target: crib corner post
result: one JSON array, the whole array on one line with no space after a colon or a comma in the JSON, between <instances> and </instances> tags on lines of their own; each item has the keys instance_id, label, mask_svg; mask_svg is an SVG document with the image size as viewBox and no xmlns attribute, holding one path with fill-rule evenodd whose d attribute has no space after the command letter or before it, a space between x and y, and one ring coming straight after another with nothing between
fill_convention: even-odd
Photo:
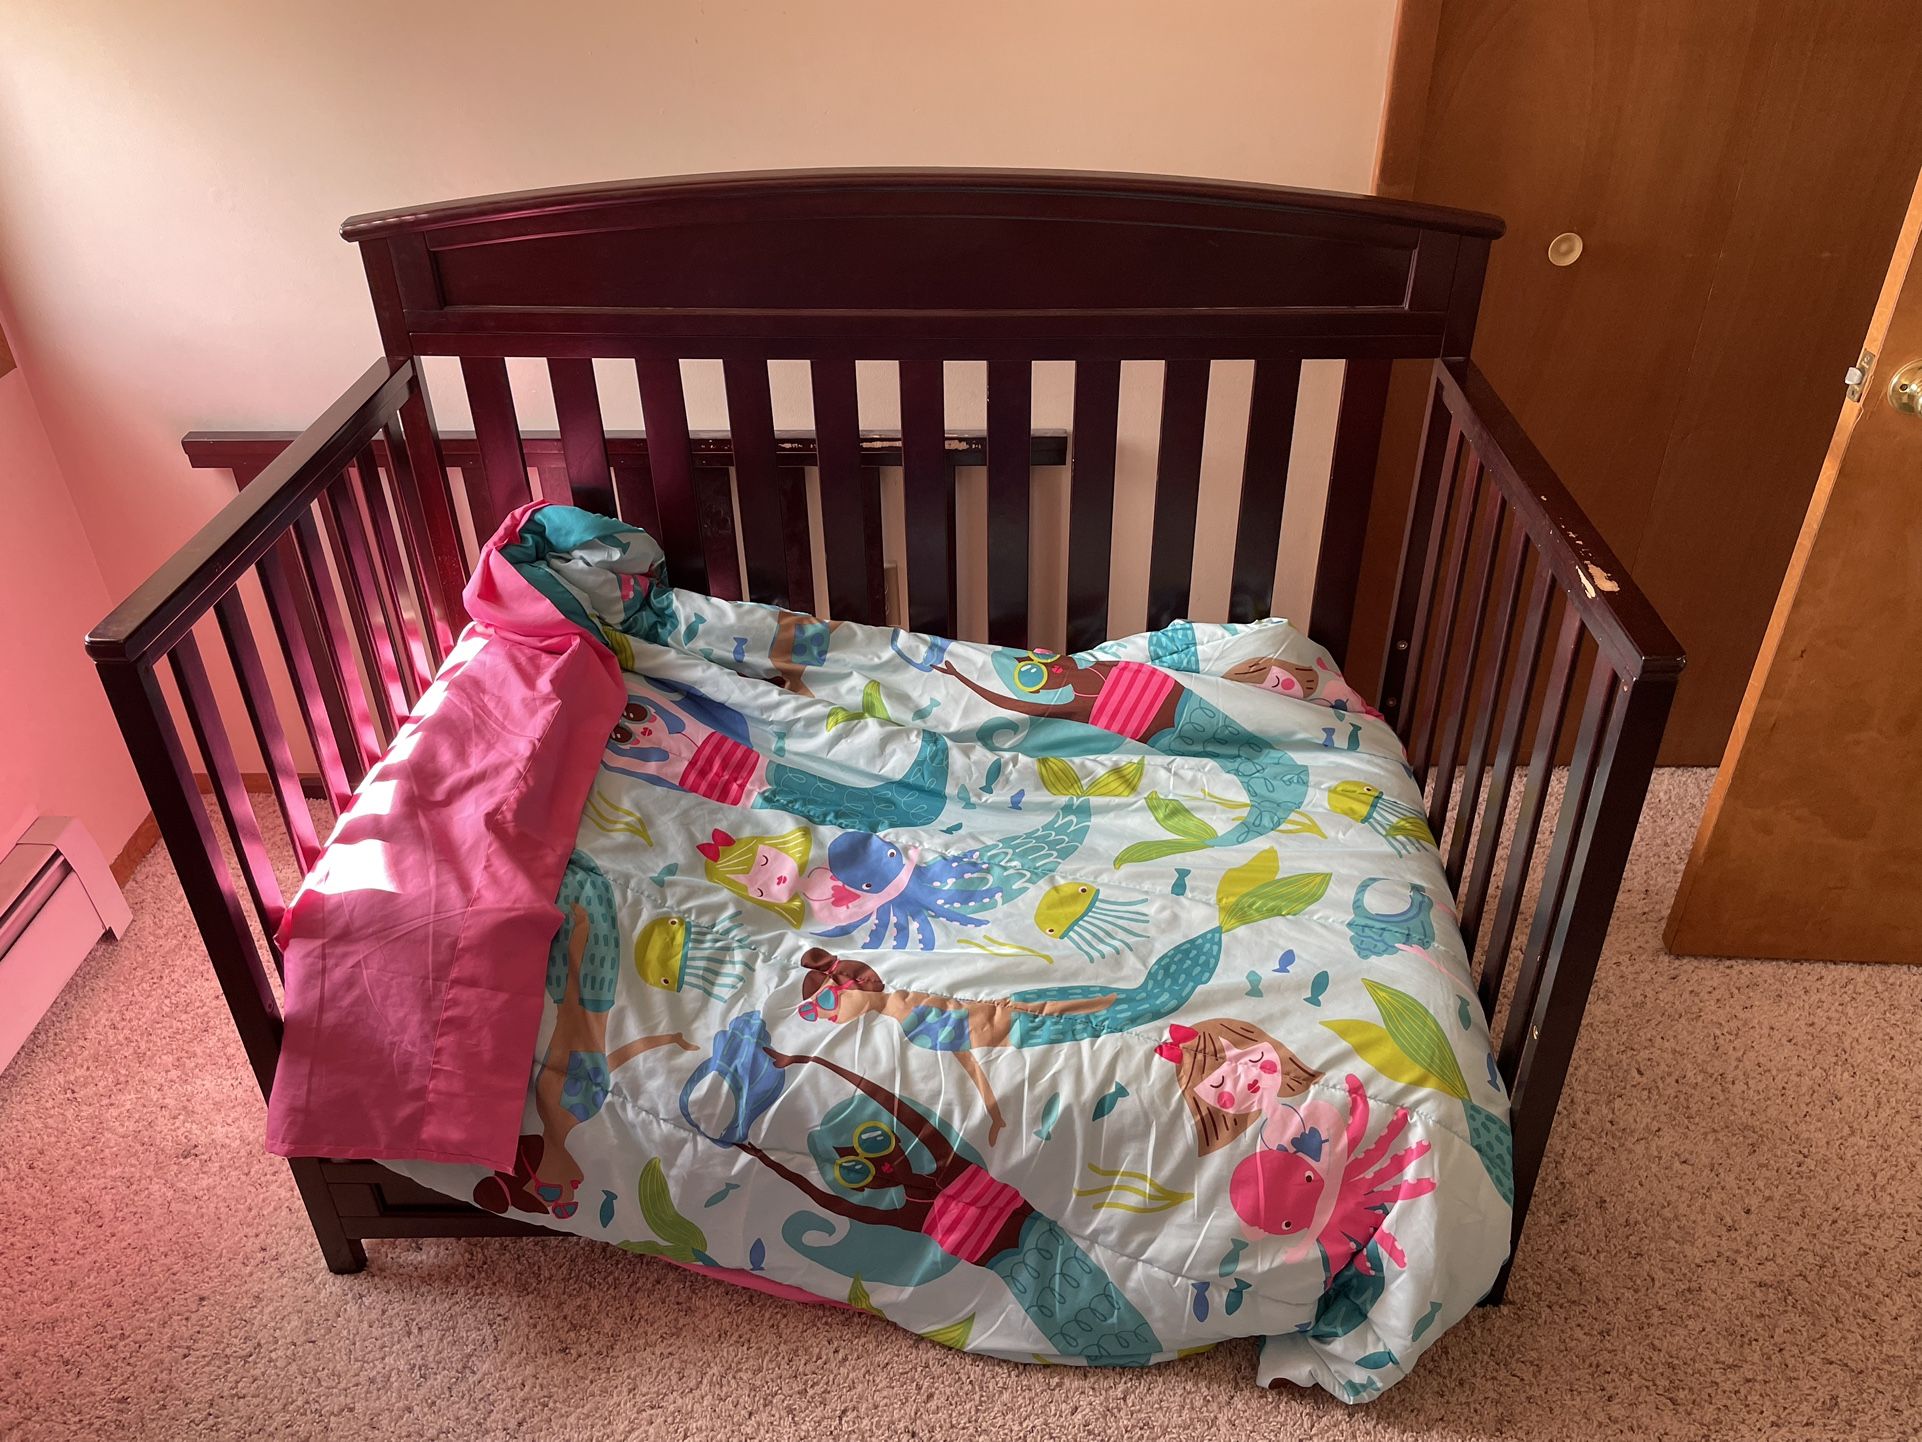
<instances>
[{"instance_id":1,"label":"crib corner post","mask_svg":"<svg viewBox=\"0 0 1922 1442\"><path fill-rule=\"evenodd\" d=\"M348 1235L322 1170L323 1162L316 1158L291 1158L289 1164L329 1272L339 1275L355 1274L365 1269L367 1259L363 1242Z\"/></svg>"}]
</instances>

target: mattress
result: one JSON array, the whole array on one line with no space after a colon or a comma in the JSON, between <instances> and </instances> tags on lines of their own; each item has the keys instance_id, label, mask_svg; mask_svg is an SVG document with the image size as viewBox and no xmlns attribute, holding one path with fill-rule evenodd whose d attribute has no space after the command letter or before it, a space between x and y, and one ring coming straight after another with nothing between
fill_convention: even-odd
<instances>
[{"instance_id":1,"label":"mattress","mask_svg":"<svg viewBox=\"0 0 1922 1442\"><path fill-rule=\"evenodd\" d=\"M515 513L490 545L469 600L477 627L363 790L288 916L288 1045L269 1138L276 1151L369 1156L461 1200L773 1292L862 1308L940 1344L1022 1362L1140 1366L1239 1337L1262 1338L1258 1379L1316 1385L1349 1402L1377 1396L1484 1295L1508 1253L1512 1194L1507 1108L1436 852L1399 741L1316 645L1287 622L1175 625L1075 654L1000 648L816 618L674 589L651 539L617 522L538 504Z\"/></svg>"}]
</instances>

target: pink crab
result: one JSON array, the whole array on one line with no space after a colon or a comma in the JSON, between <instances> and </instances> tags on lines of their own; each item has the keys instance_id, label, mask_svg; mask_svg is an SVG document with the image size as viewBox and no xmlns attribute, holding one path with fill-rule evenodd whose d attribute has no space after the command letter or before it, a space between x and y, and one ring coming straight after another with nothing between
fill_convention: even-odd
<instances>
[{"instance_id":1,"label":"pink crab","mask_svg":"<svg viewBox=\"0 0 1922 1442\"><path fill-rule=\"evenodd\" d=\"M1352 1074L1345 1079L1350 1112L1344 1127L1338 1107L1315 1099L1270 1122L1263 1139L1275 1143L1240 1162L1230 1181L1230 1198L1236 1212L1249 1227L1263 1233L1301 1238L1289 1258L1305 1256L1310 1245L1320 1243L1332 1278L1352 1260L1359 1271L1372 1272L1363 1248L1373 1239L1397 1266L1406 1266L1405 1252L1383 1224L1393 1203L1431 1193L1437 1184L1432 1177L1395 1180L1430 1150L1429 1141L1419 1141L1390 1157L1386 1154L1407 1128L1408 1112L1399 1106L1372 1146L1354 1156L1369 1127L1369 1104L1360 1080ZM1279 1121L1283 1134L1272 1135Z\"/></svg>"}]
</instances>

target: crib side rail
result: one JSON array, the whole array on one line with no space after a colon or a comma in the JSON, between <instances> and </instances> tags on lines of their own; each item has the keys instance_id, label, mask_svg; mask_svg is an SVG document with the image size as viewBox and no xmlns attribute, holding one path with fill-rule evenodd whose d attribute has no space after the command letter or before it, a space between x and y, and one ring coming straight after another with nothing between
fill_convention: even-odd
<instances>
[{"instance_id":1,"label":"crib side rail","mask_svg":"<svg viewBox=\"0 0 1922 1442\"><path fill-rule=\"evenodd\" d=\"M439 590L422 496L406 479L409 457L396 432L402 410L418 392L413 364L379 361L328 410L89 635L86 640L264 1095L271 1086L282 1031L275 982L280 960L273 941L288 897L254 805L257 793L271 794L301 875L321 850L308 792L340 810L429 682L459 624ZM252 743L238 746L225 718L246 715ZM228 847L217 834L202 791L214 798ZM390 466L378 466L372 445L385 435ZM264 770L251 775L240 768L252 752ZM288 697L299 726L286 724ZM222 705L237 690L242 706Z\"/></svg>"},{"instance_id":2,"label":"crib side rail","mask_svg":"<svg viewBox=\"0 0 1922 1442\"><path fill-rule=\"evenodd\" d=\"M1432 372L1429 410L1404 539L1393 619L1377 696L1405 742L1460 910L1460 928L1477 972L1479 1000L1500 1040L1496 1063L1511 1095L1517 1239L1533 1192L1684 657L1679 644L1481 373L1466 361L1438 361Z\"/></svg>"}]
</instances>

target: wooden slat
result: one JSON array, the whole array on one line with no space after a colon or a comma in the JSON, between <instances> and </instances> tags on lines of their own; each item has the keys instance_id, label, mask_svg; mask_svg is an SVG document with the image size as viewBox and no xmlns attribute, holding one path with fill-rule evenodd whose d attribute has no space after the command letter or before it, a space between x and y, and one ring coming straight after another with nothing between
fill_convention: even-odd
<instances>
[{"instance_id":1,"label":"wooden slat","mask_svg":"<svg viewBox=\"0 0 1922 1442\"><path fill-rule=\"evenodd\" d=\"M320 844L274 700L271 685L239 591L230 591L216 603L217 620L242 696L300 872L307 873L319 857Z\"/></svg>"},{"instance_id":2,"label":"wooden slat","mask_svg":"<svg viewBox=\"0 0 1922 1442\"><path fill-rule=\"evenodd\" d=\"M460 362L480 452L483 486L474 486L471 474L467 475L468 502L478 542L484 544L508 514L531 499L527 464L522 448L506 361L498 356L464 356Z\"/></svg>"},{"instance_id":3,"label":"wooden slat","mask_svg":"<svg viewBox=\"0 0 1922 1442\"><path fill-rule=\"evenodd\" d=\"M730 472L723 470L701 469L691 473L691 486L698 504L697 528L708 592L721 599L738 600L745 598L735 529L734 504Z\"/></svg>"},{"instance_id":4,"label":"wooden slat","mask_svg":"<svg viewBox=\"0 0 1922 1442\"><path fill-rule=\"evenodd\" d=\"M400 517L407 564L420 605L421 637L430 663L429 674L438 670L451 646L451 634L443 616L437 585L439 563L417 475L413 469L409 451L391 425L385 431L388 472L393 484L393 498Z\"/></svg>"},{"instance_id":5,"label":"wooden slat","mask_svg":"<svg viewBox=\"0 0 1922 1442\"><path fill-rule=\"evenodd\" d=\"M565 464L564 469L571 503L603 513L611 509L610 467L592 359L549 359L548 369ZM557 500L550 488L549 473L544 467L541 473L544 493Z\"/></svg>"},{"instance_id":6,"label":"wooden slat","mask_svg":"<svg viewBox=\"0 0 1922 1442\"><path fill-rule=\"evenodd\" d=\"M1477 649L1486 637L1496 645L1481 678L1481 686L1472 701L1473 730L1464 771L1464 797L1449 844L1446 872L1459 897L1463 870L1478 816L1484 815L1481 794L1501 683L1512 662L1515 639L1513 624L1522 589L1528 551L1524 529L1518 524L1508 527L1501 544L1500 576L1494 587L1492 617L1484 612L1477 634ZM1499 828L1500 812L1493 812L1492 821Z\"/></svg>"},{"instance_id":7,"label":"wooden slat","mask_svg":"<svg viewBox=\"0 0 1922 1442\"><path fill-rule=\"evenodd\" d=\"M334 579L311 513L298 517L291 528L300 567L321 635L313 650L328 657L345 710L346 735L351 738L351 759L345 749L342 760L348 763L348 774L355 785L383 749L367 707L367 697L348 663L352 644L334 589Z\"/></svg>"},{"instance_id":8,"label":"wooden slat","mask_svg":"<svg viewBox=\"0 0 1922 1442\"><path fill-rule=\"evenodd\" d=\"M371 448L358 455L340 486L334 488L352 545L357 545L365 560L356 567L366 573L363 586L370 582L388 644L381 652L384 673L387 660L393 662L389 689L398 688L398 697L390 695L398 718L409 713L424 687L409 641L410 624L401 603L400 587L404 580L393 545L391 516L386 515L379 474Z\"/></svg>"},{"instance_id":9,"label":"wooden slat","mask_svg":"<svg viewBox=\"0 0 1922 1442\"><path fill-rule=\"evenodd\" d=\"M404 563L394 519L371 447L355 460L354 475L363 511L368 518L375 547L376 570L381 579L383 606L389 617L389 627L404 660L401 675L410 710L431 680L435 668L428 662L424 642L433 625L427 602Z\"/></svg>"},{"instance_id":10,"label":"wooden slat","mask_svg":"<svg viewBox=\"0 0 1922 1442\"><path fill-rule=\"evenodd\" d=\"M299 553L291 536L284 536L258 564L265 600L282 654L288 666L296 700L327 794L337 814L343 811L365 768L356 746L344 689L329 654L322 624L306 587Z\"/></svg>"},{"instance_id":11,"label":"wooden slat","mask_svg":"<svg viewBox=\"0 0 1922 1442\"><path fill-rule=\"evenodd\" d=\"M1338 665L1345 663L1381 436L1381 429L1392 365L1385 359L1349 359L1346 364L1311 609L1310 634L1329 651Z\"/></svg>"},{"instance_id":12,"label":"wooden slat","mask_svg":"<svg viewBox=\"0 0 1922 1442\"><path fill-rule=\"evenodd\" d=\"M1442 575L1431 601L1430 625L1434 635L1420 661L1423 678L1411 727L1404 732L1410 764L1414 767L1418 784L1424 784L1429 772L1436 721L1457 678L1448 670L1459 609L1460 589L1477 524L1493 488L1476 460L1470 455L1467 474L1457 493L1453 515L1449 520L1449 550L1444 559Z\"/></svg>"},{"instance_id":13,"label":"wooden slat","mask_svg":"<svg viewBox=\"0 0 1922 1442\"><path fill-rule=\"evenodd\" d=\"M381 750L391 740L398 719L409 710L392 655L381 646L375 619L378 595L363 528L351 494L349 477L346 473L323 493L319 507L331 550L342 570L339 578L362 664L362 678L373 703L380 730Z\"/></svg>"},{"instance_id":14,"label":"wooden slat","mask_svg":"<svg viewBox=\"0 0 1922 1442\"><path fill-rule=\"evenodd\" d=\"M1486 612L1497 568L1497 546L1506 514L1497 488L1490 484L1482 498L1475 528L1469 539L1469 563L1475 578L1463 604L1461 619L1466 628L1463 648L1466 654L1459 666L1450 658L1447 669L1458 680L1451 688L1451 704L1446 705L1433 767L1435 786L1429 809L1430 830L1438 840L1443 837L1455 790L1455 771L1486 631ZM1472 814L1469 787L1479 782L1463 777L1463 806Z\"/></svg>"},{"instance_id":15,"label":"wooden slat","mask_svg":"<svg viewBox=\"0 0 1922 1442\"><path fill-rule=\"evenodd\" d=\"M284 910L281 889L220 715L220 710L194 638L189 634L176 643L168 655L195 740L208 772L209 779L264 935L272 942ZM279 952L272 951L278 967Z\"/></svg>"},{"instance_id":16,"label":"wooden slat","mask_svg":"<svg viewBox=\"0 0 1922 1442\"><path fill-rule=\"evenodd\" d=\"M855 363L848 361L814 361L810 372L819 458L818 475L830 612L835 617L881 625L887 623L878 469L862 464Z\"/></svg>"},{"instance_id":17,"label":"wooden slat","mask_svg":"<svg viewBox=\"0 0 1922 1442\"><path fill-rule=\"evenodd\" d=\"M655 534L666 556L668 572L675 585L716 594L708 568L702 518L704 511L696 497L683 382L678 360L636 360L637 379L648 440L648 460L659 529ZM729 517L728 532L731 540L733 523ZM739 595L738 578L733 591Z\"/></svg>"},{"instance_id":18,"label":"wooden slat","mask_svg":"<svg viewBox=\"0 0 1922 1442\"><path fill-rule=\"evenodd\" d=\"M899 368L910 628L918 632L952 636L956 629L956 572L953 477L945 455L945 396L942 364L938 361L902 361Z\"/></svg>"},{"instance_id":19,"label":"wooden slat","mask_svg":"<svg viewBox=\"0 0 1922 1442\"><path fill-rule=\"evenodd\" d=\"M1514 654L1514 665L1502 688L1502 718L1485 805L1485 818L1466 885L1457 884L1461 934L1472 957L1494 865L1500 848L1520 740L1540 671L1543 639L1555 597L1548 568L1537 563L1524 613L1524 620Z\"/></svg>"},{"instance_id":20,"label":"wooden slat","mask_svg":"<svg viewBox=\"0 0 1922 1442\"><path fill-rule=\"evenodd\" d=\"M559 505L573 506L578 504L569 474L564 463L535 464L533 469L538 482L538 492L541 499ZM588 508L604 513L607 508L604 504ZM604 498L610 493L605 489L598 494Z\"/></svg>"},{"instance_id":21,"label":"wooden slat","mask_svg":"<svg viewBox=\"0 0 1922 1442\"><path fill-rule=\"evenodd\" d=\"M1571 605L1565 609L1537 728L1518 820L1511 841L1507 865L1485 953L1478 993L1485 1013L1494 1013L1520 912L1540 826L1584 630L1579 609Z\"/></svg>"},{"instance_id":22,"label":"wooden slat","mask_svg":"<svg viewBox=\"0 0 1922 1442\"><path fill-rule=\"evenodd\" d=\"M613 513L628 524L646 531L658 541L660 534L660 521L652 483L651 468L645 459L616 463L613 468ZM670 565L670 579L678 582Z\"/></svg>"},{"instance_id":23,"label":"wooden slat","mask_svg":"<svg viewBox=\"0 0 1922 1442\"><path fill-rule=\"evenodd\" d=\"M1438 519L1450 515L1462 447L1462 431L1437 386L1432 392L1429 422L1424 429L1398 566L1394 604L1378 684L1379 706L1405 742L1412 732L1414 703L1421 681L1420 658L1426 643L1432 593L1439 571L1444 528Z\"/></svg>"},{"instance_id":24,"label":"wooden slat","mask_svg":"<svg viewBox=\"0 0 1922 1442\"><path fill-rule=\"evenodd\" d=\"M799 468L783 466L777 470L777 492L784 564L785 584L778 601L792 610L812 614L816 609L813 561L812 518L808 502L805 472Z\"/></svg>"},{"instance_id":25,"label":"wooden slat","mask_svg":"<svg viewBox=\"0 0 1922 1442\"><path fill-rule=\"evenodd\" d=\"M1157 454L1157 474L1150 553L1147 623L1150 628L1159 628L1188 613L1191 592L1193 558L1211 362L1191 358L1166 361L1164 369Z\"/></svg>"},{"instance_id":26,"label":"wooden slat","mask_svg":"<svg viewBox=\"0 0 1922 1442\"><path fill-rule=\"evenodd\" d=\"M1032 396L1032 367L1026 360L991 361L987 369L988 463L987 564L989 641L995 645L1024 646L1029 643L1030 467Z\"/></svg>"},{"instance_id":27,"label":"wooden slat","mask_svg":"<svg viewBox=\"0 0 1922 1442\"><path fill-rule=\"evenodd\" d=\"M1068 555L1067 642L1071 651L1085 650L1108 638L1120 363L1111 359L1077 362L1074 375L1071 484Z\"/></svg>"},{"instance_id":28,"label":"wooden slat","mask_svg":"<svg viewBox=\"0 0 1922 1442\"><path fill-rule=\"evenodd\" d=\"M1550 951L1550 941L1563 922L1571 886L1577 883L1575 868L1582 833L1590 825L1590 811L1601 758L1600 748L1621 683L1604 661L1599 660L1592 671L1549 856L1546 863L1521 969L1510 1005L1498 1061L1510 1076L1523 1047Z\"/></svg>"},{"instance_id":29,"label":"wooden slat","mask_svg":"<svg viewBox=\"0 0 1922 1442\"><path fill-rule=\"evenodd\" d=\"M750 599L810 611L812 584L810 537L802 473L781 467L774 432L769 375L765 361L730 358L723 367L729 422L735 450L735 484L739 505Z\"/></svg>"},{"instance_id":30,"label":"wooden slat","mask_svg":"<svg viewBox=\"0 0 1922 1442\"><path fill-rule=\"evenodd\" d=\"M1269 617L1273 609L1273 594L1300 382L1301 362L1294 359L1267 359L1254 364L1244 451L1228 619L1243 622Z\"/></svg>"}]
</instances>

